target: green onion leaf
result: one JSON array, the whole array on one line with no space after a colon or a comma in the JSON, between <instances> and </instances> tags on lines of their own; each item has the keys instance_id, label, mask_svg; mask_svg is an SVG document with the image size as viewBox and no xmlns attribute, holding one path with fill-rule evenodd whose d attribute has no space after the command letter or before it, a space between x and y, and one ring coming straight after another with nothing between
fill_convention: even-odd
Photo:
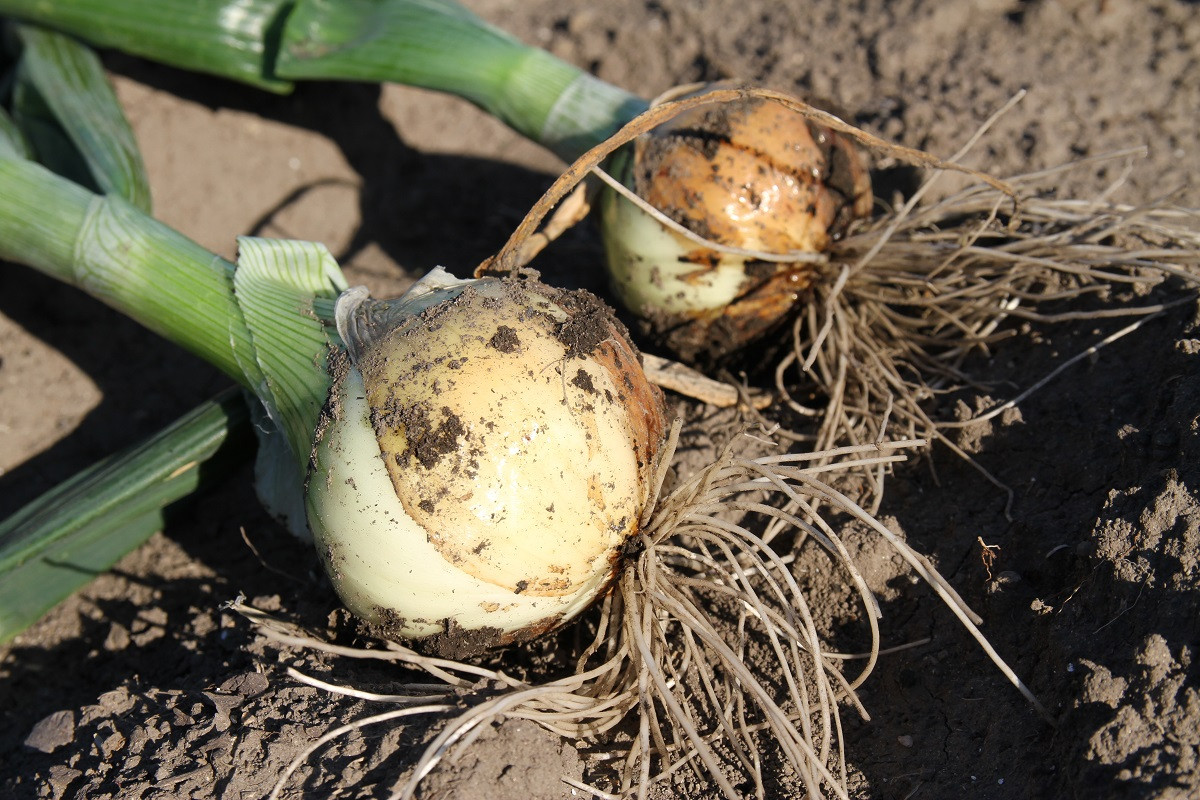
<instances>
[{"instance_id":1,"label":"green onion leaf","mask_svg":"<svg viewBox=\"0 0 1200 800\"><path fill-rule=\"evenodd\" d=\"M208 476L223 474L226 465L245 455L251 441L246 405L240 390L230 389L212 402L205 403L146 441L126 451L104 459L31 502L0 525L0 644L21 632L52 607L85 584L163 527L164 507L194 492Z\"/></svg>"},{"instance_id":2,"label":"green onion leaf","mask_svg":"<svg viewBox=\"0 0 1200 800\"><path fill-rule=\"evenodd\" d=\"M524 135L571 162L646 108L646 102L498 29L451 0L121 0L0 0L0 13L74 34L93 44L113 48L186 69L220 75L276 91L289 91L290 81L303 79L397 82L455 94L474 103Z\"/></svg>"},{"instance_id":3,"label":"green onion leaf","mask_svg":"<svg viewBox=\"0 0 1200 800\"><path fill-rule=\"evenodd\" d=\"M278 76L290 79L336 79L402 83L455 94L474 103L521 133L570 161L604 139L647 106L640 98L607 84L537 48L525 44L449 0L300 0L286 22L276 68Z\"/></svg>"},{"instance_id":4,"label":"green onion leaf","mask_svg":"<svg viewBox=\"0 0 1200 800\"><path fill-rule=\"evenodd\" d=\"M289 92L292 84L276 79L271 70L282 19L292 5L292 0L81 0L0 0L0 14L67 32L97 46L111 48L181 68L234 79L280 93Z\"/></svg>"},{"instance_id":5,"label":"green onion leaf","mask_svg":"<svg viewBox=\"0 0 1200 800\"><path fill-rule=\"evenodd\" d=\"M11 107L14 121L29 146L29 157L69 180L94 191L100 190L83 155L74 144L35 85L23 76L24 71L20 63L14 73Z\"/></svg>"},{"instance_id":6,"label":"green onion leaf","mask_svg":"<svg viewBox=\"0 0 1200 800\"><path fill-rule=\"evenodd\" d=\"M82 158L94 183L102 192L118 194L143 211L150 211L150 188L144 165L133 133L97 56L89 49L70 37L26 25L16 26L17 35L24 48L20 59L18 90L24 90L27 98L33 89L56 124ZM40 152L40 137L33 137L34 145Z\"/></svg>"},{"instance_id":7,"label":"green onion leaf","mask_svg":"<svg viewBox=\"0 0 1200 800\"><path fill-rule=\"evenodd\" d=\"M0 156L0 247L0 258L27 265L81 289L217 366L247 388L256 388L262 380L246 328L232 293L234 266L116 196L98 196L28 160Z\"/></svg>"}]
</instances>

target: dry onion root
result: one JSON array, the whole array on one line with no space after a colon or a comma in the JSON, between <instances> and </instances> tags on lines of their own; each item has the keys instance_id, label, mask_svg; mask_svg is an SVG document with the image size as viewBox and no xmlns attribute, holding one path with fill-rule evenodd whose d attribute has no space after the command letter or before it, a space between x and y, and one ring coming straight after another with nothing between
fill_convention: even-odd
<instances>
[{"instance_id":1,"label":"dry onion root","mask_svg":"<svg viewBox=\"0 0 1200 800\"><path fill-rule=\"evenodd\" d=\"M898 442L831 452L746 459L727 452L716 463L680 484L657 504L637 538L641 550L627 558L614 591L605 598L572 675L541 684L517 680L499 671L421 654L395 642L363 650L328 644L240 602L233 606L259 625L261 633L287 646L320 649L339 656L387 660L422 671L446 686L439 692L423 682L384 697L340 689L290 670L292 676L316 686L398 706L335 729L305 751L280 779L271 798L280 796L291 774L323 744L362 726L387 723L412 714L456 712L390 797L409 799L436 764L469 745L482 727L506 719L528 719L561 736L603 745L628 715L635 714L637 731L626 757L590 776L599 796L642 796L680 769L695 770L728 798L765 797L768 779L781 780L779 769L764 765L780 759L791 767L796 796L845 798L848 793L839 704L850 703L866 718L853 693L872 671L880 652L879 607L833 526L817 510L818 505L861 521L889 542L936 591L1036 706L1036 701L980 636L970 613L926 562L829 483L829 473L902 460L900 449L921 443ZM832 568L856 589L870 633L871 645L856 676L842 674L847 656L826 649L802 589L768 540L787 533L798 547L821 547ZM761 675L742 663L750 647L771 654ZM733 611L721 619L710 615L713 603ZM783 687L779 695L767 687L771 682Z\"/></svg>"},{"instance_id":2,"label":"dry onion root","mask_svg":"<svg viewBox=\"0 0 1200 800\"><path fill-rule=\"evenodd\" d=\"M1120 181L1093 201L1064 200L1042 195L1056 174L1086 162L1002 180L956 165L996 118L990 119L963 150L948 162L882 141L796 99L770 91L718 89L684 103L669 101L647 113L658 119L682 114L688 124L668 123L664 134L635 127L637 157L665 148L645 142L674 139L669 163L615 162L617 171L599 202L610 271L617 294L657 340L686 359L709 364L750 352L752 364L781 349L775 383L784 403L818 430L797 438L815 442L816 449L878 441L891 422L901 436L935 438L957 450L925 408L931 396L973 383L962 367L966 356L1014 333L1002 325L1008 319L1048 321L1126 315L1147 317L1163 305L1113 305L1099 310L1054 314L1045 305L1086 295L1105 297L1121 288L1143 291L1169 277L1200 285L1200 212L1174 207L1166 201L1135 207L1108 201ZM863 183L844 146L850 139L879 154L932 169L930 177L908 202L869 221L859 220ZM970 175L977 183L930 204L918 202L948 169ZM785 224L770 223L788 235L766 235L755 219L790 196L793 214ZM746 103L783 109L767 117L755 145ZM881 475L867 472L868 493L881 496ZM817 401L798 402L791 391L814 388ZM791 114L794 133L780 136L780 114ZM789 164L815 138L824 148ZM719 222L724 213L738 224Z\"/></svg>"},{"instance_id":3,"label":"dry onion root","mask_svg":"<svg viewBox=\"0 0 1200 800\"><path fill-rule=\"evenodd\" d=\"M1012 319L1045 322L1130 316L1139 320L1119 333L1123 336L1171 304L1112 303L1092 310L1050 311L1049 304L1089 296L1103 299L1122 291L1140 296L1170 277L1189 288L1182 301L1193 296L1200 281L1200 213L1160 203L1137 207L1103 201L1077 201L1040 197L1036 192L1058 169L1006 179L1022 199L1015 214L1008 198L986 185L975 184L928 205L912 203L867 225L831 246L827 279L815 285L811 301L791 324L792 347L776 368L776 387L794 411L820 418L818 447L834 442L870 442L883 435L882 420L889 420L899 434L937 439L973 464L944 433L947 429L971 423L932 419L925 406L933 396L975 383L963 369L966 357L1016 333L1003 324ZM788 393L790 369L817 385L830 400L820 411L796 403Z\"/></svg>"}]
</instances>

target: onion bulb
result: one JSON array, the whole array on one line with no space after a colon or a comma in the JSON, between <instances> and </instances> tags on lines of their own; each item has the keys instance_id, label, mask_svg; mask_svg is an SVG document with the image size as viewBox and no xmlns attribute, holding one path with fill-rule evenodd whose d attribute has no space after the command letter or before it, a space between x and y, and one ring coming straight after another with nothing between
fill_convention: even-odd
<instances>
[{"instance_id":1,"label":"onion bulb","mask_svg":"<svg viewBox=\"0 0 1200 800\"><path fill-rule=\"evenodd\" d=\"M489 278L461 281L438 269L397 301L367 301L365 290L352 290L339 298L336 318L348 357L334 359L334 382L312 453L307 496L309 522L325 566L344 605L387 638L423 640L424 649L457 658L547 632L587 607L613 580L627 539L636 532L647 504L665 423L662 393L645 379L636 350L606 307L588 293L558 290L533 281Z\"/></svg>"},{"instance_id":2,"label":"onion bulb","mask_svg":"<svg viewBox=\"0 0 1200 800\"><path fill-rule=\"evenodd\" d=\"M822 251L856 219L868 215L872 202L869 175L856 146L845 137L770 99L747 96L734 102L702 106L684 112L635 141L632 154L614 165L615 178L667 217L707 241L743 252L713 249L670 228L618 192L606 190L600 202L602 228L612 284L619 298L669 348L685 360L719 359L776 328L819 274L810 255ZM763 253L783 257L765 261Z\"/></svg>"}]
</instances>

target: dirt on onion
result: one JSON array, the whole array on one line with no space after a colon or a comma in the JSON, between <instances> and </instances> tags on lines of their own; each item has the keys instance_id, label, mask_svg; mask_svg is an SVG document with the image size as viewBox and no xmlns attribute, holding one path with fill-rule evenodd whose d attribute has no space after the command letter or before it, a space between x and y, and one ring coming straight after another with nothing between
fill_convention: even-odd
<instances>
[{"instance_id":1,"label":"dirt on onion","mask_svg":"<svg viewBox=\"0 0 1200 800\"><path fill-rule=\"evenodd\" d=\"M845 538L881 603L887 645L920 644L887 656L858 694L871 722L845 715L852 797L1059 796L1187 797L1197 791L1196 597L1200 571L1200 310L1193 304L1176 308L1076 365L1017 407L947 435L1015 492L1008 520L1004 493L945 451L905 466L888 483L879 513L885 523L931 559L985 620L984 630L1060 721L1052 730L1008 687L927 590L914 587L893 557L850 523ZM1118 196L1136 206L1182 187L1180 205L1200 206L1184 177L1198 172L1197 19L1190 2L905 3L703 6L683 2L583 4L478 0L470 6L507 29L648 97L677 83L737 75L836 96L866 129L946 156L1021 87L1032 94L1001 122L970 164L1006 175L1145 144ZM320 578L318 561L257 509L247 469L172 518L167 530L1 652L3 793L13 797L132 796L265 796L288 763L336 725L374 713L368 702L296 682L286 668L381 694L407 678L379 665L275 648L222 604L243 593L256 608L308 621L335 643L365 644ZM497 248L559 165L462 103L396 87L303 87L293 98L274 98L111 55L107 57L146 153L160 215L204 244L231 256L234 233L255 232L323 240L376 295L394 294L434 262L465 271ZM151 432L221 386L220 377L83 297L10 267L0 272L0 414L11 448L1 448L0 508L8 512L94 459ZM465 756L430 775L429 795L564 798L603 759L518 720L481 735ZM1020 341L999 342L967 363L981 384L935 399L938 412L961 420L985 412L1122 326L1118 321L1084 320L1050 326L1025 321ZM293 780L312 795L386 796L438 729L411 721L330 745ZM860 621L844 587L802 558L794 568L826 635L848 653L862 645ZM682 403L681 475L712 461L731 422L729 413ZM1110 162L1056 179L1062 196L1095 197L1124 169ZM502 666L518 675L553 675L566 645L554 638ZM713 790L684 771L662 797L704 796ZM581 229L563 244L596 258L596 238ZM546 279L604 290L600 279L577 274Z\"/></svg>"}]
</instances>

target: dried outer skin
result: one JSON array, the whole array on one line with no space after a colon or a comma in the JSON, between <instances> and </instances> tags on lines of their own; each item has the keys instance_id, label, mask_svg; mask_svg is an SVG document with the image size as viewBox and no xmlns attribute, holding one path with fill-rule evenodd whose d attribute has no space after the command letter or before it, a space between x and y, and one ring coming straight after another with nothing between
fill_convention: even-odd
<instances>
[{"instance_id":1,"label":"dried outer skin","mask_svg":"<svg viewBox=\"0 0 1200 800\"><path fill-rule=\"evenodd\" d=\"M760 99L745 99L732 103L700 107L679 115L635 143L634 162L626 179L643 199L689 230L719 244L775 254L822 251L854 221L870 213L872 200L868 171L856 146L846 138L777 103ZM629 309L650 324L657 339L687 361L718 361L777 327L819 275L811 264L756 261L702 247L665 228L628 201L611 193L600 202L610 269L615 289Z\"/></svg>"},{"instance_id":2,"label":"dried outer skin","mask_svg":"<svg viewBox=\"0 0 1200 800\"><path fill-rule=\"evenodd\" d=\"M586 607L613 579L626 538L636 532L666 424L661 392L647 382L624 330L595 298L526 282L485 279L409 320L375 344L355 368L345 365L334 388L310 481L324 481L323 499L310 502L310 517L318 547L342 599L351 610L393 638L424 639L429 650L460 656L548 631ZM359 520L345 532L334 523L346 508ZM365 470L350 454L373 446Z\"/></svg>"},{"instance_id":3,"label":"dried outer skin","mask_svg":"<svg viewBox=\"0 0 1200 800\"><path fill-rule=\"evenodd\" d=\"M797 251L819 252L853 219L870 213L870 179L852 142L776 102L751 97L732 103L695 108L672 119L636 142L636 188L641 197L679 223L719 243L773 253Z\"/></svg>"}]
</instances>

